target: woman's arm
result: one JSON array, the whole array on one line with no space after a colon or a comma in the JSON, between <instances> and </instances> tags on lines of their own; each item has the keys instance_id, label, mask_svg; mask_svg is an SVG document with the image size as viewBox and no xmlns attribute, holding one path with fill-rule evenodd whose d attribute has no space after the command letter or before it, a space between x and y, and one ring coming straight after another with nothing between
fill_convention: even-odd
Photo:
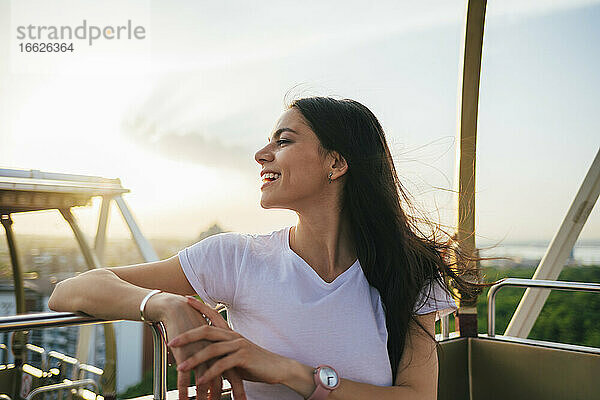
<instances>
[{"instance_id":1,"label":"woman's arm","mask_svg":"<svg viewBox=\"0 0 600 400\"><path fill-rule=\"evenodd\" d=\"M167 291L151 297L145 306L145 315L149 320L165 322L168 337L174 337L190 329L207 324L203 316L188 306L185 297L180 294L195 294L182 270L177 255L167 260L131 266L92 270L58 283L47 304L52 311L81 312L100 318L109 320L120 319L140 321L139 307L142 300L153 288ZM173 353L178 363L206 346L208 342L199 342L189 349L183 350L175 349ZM244 398L244 389L240 378L229 370L226 374L236 397ZM187 400L187 389L190 379L189 373L179 375L178 384L180 399ZM210 384L197 385L198 399L206 398L206 392ZM196 375L200 376L208 366L203 364L195 368ZM211 390L219 390L221 381L220 377L212 383Z\"/></svg>"},{"instance_id":2,"label":"woman's arm","mask_svg":"<svg viewBox=\"0 0 600 400\"><path fill-rule=\"evenodd\" d=\"M215 326L205 326L188 331L173 339L169 344L173 348L186 347L198 340L207 340L213 343L178 365L178 371L184 372L203 362L213 359L217 360L205 373L199 382L206 382L218 376L225 370L234 369L238 371L243 379L271 384L284 384L305 398L309 397L315 389L313 374L314 366L307 366L295 360L270 352L246 339L223 323L216 324L221 318L216 312L206 305L193 299L189 299L190 305L210 318ZM395 386L380 386L357 382L342 378L337 389L331 392L328 399L335 400L365 400L369 399L396 400L435 400L437 396L437 386L438 364L435 343L417 326L411 324L407 337L406 348L402 358ZM435 312L416 317L430 333L434 334Z\"/></svg>"},{"instance_id":3,"label":"woman's arm","mask_svg":"<svg viewBox=\"0 0 600 400\"><path fill-rule=\"evenodd\" d=\"M341 378L339 387L330 393L328 400L359 400L375 398L385 400L437 400L438 370L438 362L435 344L420 327L411 324L407 336L406 347L399 365L398 372L395 382L396 386L388 387L361 383ZM313 377L313 367L304 365L290 359L290 367L286 370L290 373L280 382L307 398L311 395L315 388ZM435 312L418 316L417 319L430 333L435 334Z\"/></svg>"},{"instance_id":4,"label":"woman's arm","mask_svg":"<svg viewBox=\"0 0 600 400\"><path fill-rule=\"evenodd\" d=\"M139 311L139 303L151 289L159 289L164 291L183 295L195 293L182 272L178 258L175 256L166 260L137 265L122 267L91 270L58 283L49 300L48 305L51 310L58 311L81 312L108 320L115 319L140 320ZM167 293L162 293L152 297L146 307L148 317L154 320L162 320L163 306L171 305L179 296L174 296ZM179 298L180 303L185 303L185 299Z\"/></svg>"}]
</instances>

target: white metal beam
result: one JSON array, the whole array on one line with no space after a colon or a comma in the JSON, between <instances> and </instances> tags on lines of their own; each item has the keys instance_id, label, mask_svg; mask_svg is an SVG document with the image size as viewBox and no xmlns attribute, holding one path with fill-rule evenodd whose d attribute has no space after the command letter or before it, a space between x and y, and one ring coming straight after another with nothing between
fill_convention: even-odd
<instances>
[{"instance_id":1,"label":"white metal beam","mask_svg":"<svg viewBox=\"0 0 600 400\"><path fill-rule=\"evenodd\" d=\"M146 262L158 261L159 260L158 256L149 241L144 237L133 216L126 204L124 199L120 196L115 196L115 201L119 208L123 217L142 256Z\"/></svg>"},{"instance_id":2,"label":"white metal beam","mask_svg":"<svg viewBox=\"0 0 600 400\"><path fill-rule=\"evenodd\" d=\"M64 218L70 225L81 250L87 265L87 269L90 270L97 268L101 268L101 264L95 252L91 248L88 243L82 231L77 223L75 216L72 213L70 209L59 209Z\"/></svg>"},{"instance_id":3,"label":"white metal beam","mask_svg":"<svg viewBox=\"0 0 600 400\"><path fill-rule=\"evenodd\" d=\"M580 233L600 194L600 150L599 150L558 231L555 235L534 274L532 279L557 280L560 273ZM527 288L508 326L504 335L523 338L527 338L549 294L550 289L535 289Z\"/></svg>"}]
</instances>

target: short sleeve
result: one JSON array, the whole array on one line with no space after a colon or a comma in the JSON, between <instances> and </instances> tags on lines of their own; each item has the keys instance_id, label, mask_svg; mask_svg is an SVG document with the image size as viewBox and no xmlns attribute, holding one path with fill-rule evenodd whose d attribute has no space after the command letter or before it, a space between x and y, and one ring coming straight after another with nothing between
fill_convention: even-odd
<instances>
[{"instance_id":1,"label":"short sleeve","mask_svg":"<svg viewBox=\"0 0 600 400\"><path fill-rule=\"evenodd\" d=\"M452 296L449 292L446 287L440 285L438 281L434 279L422 288L414 309L415 313L421 315L436 311L436 320L441 318L457 310L458 308Z\"/></svg>"},{"instance_id":2,"label":"short sleeve","mask_svg":"<svg viewBox=\"0 0 600 400\"><path fill-rule=\"evenodd\" d=\"M177 254L183 271L190 284L203 301L213 307L220 303L230 306L234 303L235 295L238 279L246 248L247 236L239 233L227 232L210 236L182 250Z\"/></svg>"}]
</instances>

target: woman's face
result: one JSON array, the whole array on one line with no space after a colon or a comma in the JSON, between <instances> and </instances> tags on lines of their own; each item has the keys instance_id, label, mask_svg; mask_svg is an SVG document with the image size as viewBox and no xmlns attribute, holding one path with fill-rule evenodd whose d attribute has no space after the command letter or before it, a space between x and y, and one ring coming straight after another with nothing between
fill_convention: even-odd
<instances>
[{"instance_id":1,"label":"woman's face","mask_svg":"<svg viewBox=\"0 0 600 400\"><path fill-rule=\"evenodd\" d=\"M268 144L255 153L255 159L262 166L261 173L261 207L266 208L284 208L298 211L306 207L317 203L328 183L327 175L329 171L326 160L319 152L321 145L315 133L310 129L298 109L292 108L282 114L269 138ZM266 171L279 174L275 180L264 177Z\"/></svg>"}]
</instances>

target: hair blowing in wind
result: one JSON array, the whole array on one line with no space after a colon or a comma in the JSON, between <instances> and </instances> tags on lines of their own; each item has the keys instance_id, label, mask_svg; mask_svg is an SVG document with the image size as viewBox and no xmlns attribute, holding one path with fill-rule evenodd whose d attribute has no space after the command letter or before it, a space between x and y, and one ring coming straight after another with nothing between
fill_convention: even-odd
<instances>
[{"instance_id":1,"label":"hair blowing in wind","mask_svg":"<svg viewBox=\"0 0 600 400\"><path fill-rule=\"evenodd\" d=\"M387 347L393 376L397 376L397 371L404 349L409 323L411 319L425 331L415 318L415 308L420 290L434 279L452 291L451 285L464 293L476 294L484 287L492 284L468 282L463 276L470 261L485 259L463 253L452 238L438 224L406 214L405 209L414 210L406 191L398 178L381 124L368 108L355 100L324 97L309 97L293 100L287 107L299 110L308 125L320 140L323 153L335 151L344 157L349 166L340 202L340 212L349 222L358 259L368 282L379 291L385 312L388 335ZM419 221L433 227L431 235L424 234L419 227Z\"/></svg>"}]
</instances>

